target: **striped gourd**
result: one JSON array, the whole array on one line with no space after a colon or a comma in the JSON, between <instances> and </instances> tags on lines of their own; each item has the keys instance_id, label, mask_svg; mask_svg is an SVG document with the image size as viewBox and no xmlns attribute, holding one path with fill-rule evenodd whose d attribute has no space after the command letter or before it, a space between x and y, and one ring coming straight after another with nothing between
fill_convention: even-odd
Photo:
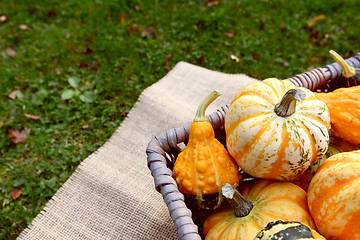
<instances>
[{"instance_id":1,"label":"striped gourd","mask_svg":"<svg viewBox=\"0 0 360 240\"><path fill-rule=\"evenodd\" d=\"M346 240L351 239L360 239L360 150L355 151L339 153L332 156L322 163L316 172L310 183L308 191L308 204L310 212L316 224L319 231L325 238L330 239Z\"/></svg>"},{"instance_id":2,"label":"striped gourd","mask_svg":"<svg viewBox=\"0 0 360 240\"><path fill-rule=\"evenodd\" d=\"M241 89L234 97L225 117L226 142L229 152L241 168L247 173L255 177L262 178L284 180L291 180L303 172L314 162L327 151L329 139L330 115L325 103L315 98L314 93L307 89L297 87L289 81L282 81L273 78L250 84Z\"/></svg>"},{"instance_id":3,"label":"striped gourd","mask_svg":"<svg viewBox=\"0 0 360 240\"><path fill-rule=\"evenodd\" d=\"M324 240L326 239L314 230L302 223L293 221L282 221L280 220L275 222L271 222L263 229L259 232L254 240L309 240L313 239L320 240Z\"/></svg>"}]
</instances>

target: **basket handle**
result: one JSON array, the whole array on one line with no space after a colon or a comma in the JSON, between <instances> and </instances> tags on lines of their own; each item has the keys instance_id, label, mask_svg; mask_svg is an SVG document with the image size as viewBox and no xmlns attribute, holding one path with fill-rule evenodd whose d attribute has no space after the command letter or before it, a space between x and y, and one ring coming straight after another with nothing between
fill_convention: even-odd
<instances>
[{"instance_id":1,"label":"basket handle","mask_svg":"<svg viewBox=\"0 0 360 240\"><path fill-rule=\"evenodd\" d=\"M293 77L285 79L300 87L304 87L314 91L329 82L334 81L338 81L342 79L342 74L343 70L337 62L327 65L296 75ZM351 67L360 68L360 53L358 53L352 57L345 60Z\"/></svg>"}]
</instances>

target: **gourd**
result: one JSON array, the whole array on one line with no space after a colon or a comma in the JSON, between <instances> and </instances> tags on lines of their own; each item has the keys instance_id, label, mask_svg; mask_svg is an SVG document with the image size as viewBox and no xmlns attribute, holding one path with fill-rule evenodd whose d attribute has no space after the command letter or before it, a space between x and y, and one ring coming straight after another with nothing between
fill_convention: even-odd
<instances>
[{"instance_id":1,"label":"gourd","mask_svg":"<svg viewBox=\"0 0 360 240\"><path fill-rule=\"evenodd\" d=\"M347 62L337 53L333 50L330 50L329 52L330 54L337 63L339 64L343 71L342 75L347 79L347 86L349 87L353 86L360 85L360 69L349 66Z\"/></svg>"},{"instance_id":2,"label":"gourd","mask_svg":"<svg viewBox=\"0 0 360 240\"><path fill-rule=\"evenodd\" d=\"M360 86L352 86L354 87L338 88L332 92L326 93L315 93L316 98L320 100L325 102L328 107L330 112L331 122L331 129L334 134L344 140L349 142L353 144L360 144ZM360 78L360 69L355 69L350 67L345 61L345 60L333 51L330 51L335 60L342 64L339 65L343 68L343 75L348 78L357 79L358 82Z\"/></svg>"},{"instance_id":3,"label":"gourd","mask_svg":"<svg viewBox=\"0 0 360 240\"><path fill-rule=\"evenodd\" d=\"M194 120L190 126L189 133L189 138L186 148L178 155L173 168L173 176L177 183L180 192L193 197L201 209L213 209L219 207L222 202L221 188L225 183L229 183L237 187L241 176L239 173L238 167L223 145L215 138L214 130L212 126L205 116L205 111L209 104L219 96L219 92L214 91L202 101L197 110ZM203 196L208 196L205 200Z\"/></svg>"},{"instance_id":4,"label":"gourd","mask_svg":"<svg viewBox=\"0 0 360 240\"><path fill-rule=\"evenodd\" d=\"M327 151L329 138L330 118L329 112L325 103L316 99L314 93L307 89L297 87L289 81L281 81L274 78L270 78L257 83L249 84L236 93L225 116L226 143L229 152L243 171L254 177L289 181L305 171L308 167Z\"/></svg>"},{"instance_id":5,"label":"gourd","mask_svg":"<svg viewBox=\"0 0 360 240\"><path fill-rule=\"evenodd\" d=\"M241 184L238 190L229 185L223 186L223 194L226 195L231 207L225 206L216 210L206 218L203 227L203 232L206 240L235 239L244 240L253 239L259 231L265 227L270 222L279 220L288 221L298 221L306 224L312 228L316 228L308 210L307 203L307 195L305 191L293 183L275 180L263 179L258 179L254 182L246 182Z\"/></svg>"},{"instance_id":6,"label":"gourd","mask_svg":"<svg viewBox=\"0 0 360 240\"><path fill-rule=\"evenodd\" d=\"M308 193L308 204L310 212L316 224L318 230L325 238L342 240L349 239L360 239L360 150L345 152L336 154L330 157L319 167L310 183Z\"/></svg>"},{"instance_id":7,"label":"gourd","mask_svg":"<svg viewBox=\"0 0 360 240\"><path fill-rule=\"evenodd\" d=\"M302 223L294 221L284 221L278 220L280 221L272 222L268 223L268 225L258 233L254 240L280 240L278 239L287 240L308 240L313 239L320 240L324 240L326 239L314 230Z\"/></svg>"}]
</instances>

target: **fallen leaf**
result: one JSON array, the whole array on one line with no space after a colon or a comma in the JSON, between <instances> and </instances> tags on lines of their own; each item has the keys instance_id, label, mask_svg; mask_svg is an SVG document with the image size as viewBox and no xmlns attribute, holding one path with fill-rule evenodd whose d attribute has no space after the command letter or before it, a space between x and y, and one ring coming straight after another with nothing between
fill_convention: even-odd
<instances>
[{"instance_id":1,"label":"fallen leaf","mask_svg":"<svg viewBox=\"0 0 360 240\"><path fill-rule=\"evenodd\" d=\"M100 63L99 62L95 62L91 64L91 68L95 70L99 69L100 65Z\"/></svg>"},{"instance_id":2,"label":"fallen leaf","mask_svg":"<svg viewBox=\"0 0 360 240\"><path fill-rule=\"evenodd\" d=\"M86 55L91 53L92 51L93 50L88 47L87 47L83 50L83 54Z\"/></svg>"},{"instance_id":3,"label":"fallen leaf","mask_svg":"<svg viewBox=\"0 0 360 240\"><path fill-rule=\"evenodd\" d=\"M124 14L120 14L118 21L119 25L120 24L124 23L125 19L125 18Z\"/></svg>"},{"instance_id":4,"label":"fallen leaf","mask_svg":"<svg viewBox=\"0 0 360 240\"><path fill-rule=\"evenodd\" d=\"M315 18L310 19L307 25L310 29L311 28L319 21L326 18L327 17L323 14L319 15L314 17Z\"/></svg>"},{"instance_id":5,"label":"fallen leaf","mask_svg":"<svg viewBox=\"0 0 360 240\"><path fill-rule=\"evenodd\" d=\"M87 69L88 68L88 64L86 63L81 62L79 65L80 68Z\"/></svg>"},{"instance_id":6,"label":"fallen leaf","mask_svg":"<svg viewBox=\"0 0 360 240\"><path fill-rule=\"evenodd\" d=\"M8 47L7 49L6 47L6 52L10 57L14 58L16 55L16 51L12 48Z\"/></svg>"},{"instance_id":7,"label":"fallen leaf","mask_svg":"<svg viewBox=\"0 0 360 240\"><path fill-rule=\"evenodd\" d=\"M130 35L135 32L138 32L139 30L138 25L136 24L134 24L130 26L128 30L128 32Z\"/></svg>"},{"instance_id":8,"label":"fallen leaf","mask_svg":"<svg viewBox=\"0 0 360 240\"><path fill-rule=\"evenodd\" d=\"M230 58L236 61L237 63L240 62L240 59L236 56L232 54L231 56L230 54Z\"/></svg>"},{"instance_id":9,"label":"fallen leaf","mask_svg":"<svg viewBox=\"0 0 360 240\"><path fill-rule=\"evenodd\" d=\"M141 38L144 38L148 36L154 36L153 26L152 26L145 28L142 32L141 36L143 37Z\"/></svg>"},{"instance_id":10,"label":"fallen leaf","mask_svg":"<svg viewBox=\"0 0 360 240\"><path fill-rule=\"evenodd\" d=\"M22 30L28 30L29 29L28 25L24 24L20 24L19 28Z\"/></svg>"},{"instance_id":11,"label":"fallen leaf","mask_svg":"<svg viewBox=\"0 0 360 240\"><path fill-rule=\"evenodd\" d=\"M53 11L49 11L51 12L48 12L48 16L51 17L56 17L57 15L57 13Z\"/></svg>"},{"instance_id":12,"label":"fallen leaf","mask_svg":"<svg viewBox=\"0 0 360 240\"><path fill-rule=\"evenodd\" d=\"M23 191L23 189L17 188L18 189L13 189L11 193L11 196L14 201L20 197Z\"/></svg>"},{"instance_id":13,"label":"fallen leaf","mask_svg":"<svg viewBox=\"0 0 360 240\"><path fill-rule=\"evenodd\" d=\"M87 129L89 126L90 125L86 124L82 126L83 129Z\"/></svg>"},{"instance_id":14,"label":"fallen leaf","mask_svg":"<svg viewBox=\"0 0 360 240\"><path fill-rule=\"evenodd\" d=\"M22 130L20 131L17 129L9 129L8 132L9 136L10 134L11 140L12 142L16 144L20 143L25 144L27 137L27 132L26 130Z\"/></svg>"},{"instance_id":15,"label":"fallen leaf","mask_svg":"<svg viewBox=\"0 0 360 240\"><path fill-rule=\"evenodd\" d=\"M37 120L39 120L41 116L37 115L35 115L24 113L24 116L30 119Z\"/></svg>"},{"instance_id":16,"label":"fallen leaf","mask_svg":"<svg viewBox=\"0 0 360 240\"><path fill-rule=\"evenodd\" d=\"M285 32L286 31L286 27L285 24L282 23L280 26L280 28L281 32Z\"/></svg>"},{"instance_id":17,"label":"fallen leaf","mask_svg":"<svg viewBox=\"0 0 360 240\"><path fill-rule=\"evenodd\" d=\"M0 17L0 22L5 22L7 19L8 18L4 15Z\"/></svg>"},{"instance_id":18,"label":"fallen leaf","mask_svg":"<svg viewBox=\"0 0 360 240\"><path fill-rule=\"evenodd\" d=\"M289 67L289 63L285 60L283 62L283 66L285 67Z\"/></svg>"},{"instance_id":19,"label":"fallen leaf","mask_svg":"<svg viewBox=\"0 0 360 240\"><path fill-rule=\"evenodd\" d=\"M197 60L198 64L201 65L205 65L206 64L204 60L205 58L205 56L200 56Z\"/></svg>"},{"instance_id":20,"label":"fallen leaf","mask_svg":"<svg viewBox=\"0 0 360 240\"><path fill-rule=\"evenodd\" d=\"M230 38L234 38L235 36L235 34L230 32L228 32L224 34L226 37Z\"/></svg>"},{"instance_id":21,"label":"fallen leaf","mask_svg":"<svg viewBox=\"0 0 360 240\"><path fill-rule=\"evenodd\" d=\"M17 93L21 93L21 91L19 90L15 90L13 91L9 94L8 95L9 98L15 100L17 97Z\"/></svg>"},{"instance_id":22,"label":"fallen leaf","mask_svg":"<svg viewBox=\"0 0 360 240\"><path fill-rule=\"evenodd\" d=\"M219 1L217 0L208 0L207 3L208 8L209 7L214 6L219 4Z\"/></svg>"},{"instance_id":23,"label":"fallen leaf","mask_svg":"<svg viewBox=\"0 0 360 240\"><path fill-rule=\"evenodd\" d=\"M29 14L33 16L33 15L37 15L38 13L38 11L33 9L31 10L29 10Z\"/></svg>"},{"instance_id":24,"label":"fallen leaf","mask_svg":"<svg viewBox=\"0 0 360 240\"><path fill-rule=\"evenodd\" d=\"M264 29L264 25L265 23L264 19L260 19L259 23L259 27L262 31Z\"/></svg>"},{"instance_id":25,"label":"fallen leaf","mask_svg":"<svg viewBox=\"0 0 360 240\"><path fill-rule=\"evenodd\" d=\"M259 56L255 54L251 57L255 60L258 60L259 58Z\"/></svg>"},{"instance_id":26,"label":"fallen leaf","mask_svg":"<svg viewBox=\"0 0 360 240\"><path fill-rule=\"evenodd\" d=\"M166 65L167 70L170 70L171 66L170 62L172 55L173 54L168 54L166 57L166 59L164 63L165 67Z\"/></svg>"}]
</instances>

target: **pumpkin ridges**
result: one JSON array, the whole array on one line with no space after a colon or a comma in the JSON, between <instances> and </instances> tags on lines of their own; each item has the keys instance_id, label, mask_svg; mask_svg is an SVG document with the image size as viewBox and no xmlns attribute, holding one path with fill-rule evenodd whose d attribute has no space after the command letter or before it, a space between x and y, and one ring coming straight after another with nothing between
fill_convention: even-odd
<instances>
[{"instance_id":1,"label":"pumpkin ridges","mask_svg":"<svg viewBox=\"0 0 360 240\"><path fill-rule=\"evenodd\" d=\"M247 142L243 147L243 149L242 151L240 150L234 153L233 152L234 159L238 159L242 158L246 159L246 155L253 150L263 133L270 128L270 126L272 123L271 119L266 119L265 117L264 121L264 125L259 125L260 129L256 135L254 136L254 140L252 141ZM241 167L241 163L237 162L240 167ZM246 163L246 160L245 161Z\"/></svg>"},{"instance_id":2,"label":"pumpkin ridges","mask_svg":"<svg viewBox=\"0 0 360 240\"><path fill-rule=\"evenodd\" d=\"M360 125L360 112L357 107L360 101L360 86L353 87L345 88L340 88L330 93L316 93L316 98L320 100L325 102L329 109L332 123L332 132L337 136L348 142L355 144L360 144L360 131L359 133Z\"/></svg>"},{"instance_id":3,"label":"pumpkin ridges","mask_svg":"<svg viewBox=\"0 0 360 240\"><path fill-rule=\"evenodd\" d=\"M297 118L297 112L304 111L314 115L319 115L319 119L315 117L306 118L310 125L314 120L321 120L326 124L325 130L329 126L330 118L328 110L325 104L315 98L313 93L309 89L298 88L289 81L280 81L276 79L266 79L259 83L248 84L246 88L239 91L226 114L225 119L226 140L229 152L244 172L255 177L262 178L271 178L281 180L290 180L305 170L323 151L315 152L314 149L325 149L322 143L311 141L304 142L302 136L296 136L299 132L294 126L286 128L290 131L288 139L291 142L284 141L284 136L274 134L272 128L276 129L280 132L285 119ZM297 101L297 96L300 91L310 99L305 101L303 110L294 101ZM288 94L289 98L289 104L284 97L284 107L279 109L275 107L280 101L280 95L284 95L284 90L294 92ZM290 116L286 115L292 111L286 110L287 106L295 107L296 104L296 112ZM316 141L322 141L326 144L328 136L317 136ZM286 157L281 157L281 148L285 149L284 144L287 145L286 153ZM262 111L267 113L266 117L259 117L260 113L254 116L251 115ZM256 101L264 98L269 99L269 103L264 103L262 99L260 104ZM270 164L279 159L283 159L282 163ZM286 117L270 118L278 114L283 115ZM306 109L312 103L315 110ZM256 124L265 126L265 128L254 126ZM274 121L273 125L269 126L269 121ZM276 139L283 144L276 144ZM308 156L304 156L307 152L311 152ZM279 172L279 165L283 166ZM286 122L286 126L292 123ZM317 143L316 147L311 145ZM298 149L305 149L303 152ZM298 124L299 129L302 126ZM255 131L261 131L259 134ZM294 100L290 100L292 96ZM296 140L299 140L297 145ZM274 137L273 141L270 140Z\"/></svg>"},{"instance_id":4,"label":"pumpkin ridges","mask_svg":"<svg viewBox=\"0 0 360 240\"><path fill-rule=\"evenodd\" d=\"M249 120L253 120L253 118L261 117L267 117L265 116L269 114L270 113L259 112L261 113L254 114L254 117L253 116L245 117L239 120L237 120L235 124L234 124L226 130L227 135L228 134L232 134L234 131L239 125L244 123L245 122ZM266 121L266 119L263 120Z\"/></svg>"},{"instance_id":5,"label":"pumpkin ridges","mask_svg":"<svg viewBox=\"0 0 360 240\"><path fill-rule=\"evenodd\" d=\"M275 178L276 176L280 176L284 173L284 169L282 168L282 164L283 160L286 156L286 149L288 148L289 144L289 136L285 124L283 124L283 126L281 136L281 141L283 142L277 152L277 156L278 156L277 160L273 163L273 165L268 173L263 175L263 178Z\"/></svg>"},{"instance_id":6,"label":"pumpkin ridges","mask_svg":"<svg viewBox=\"0 0 360 240\"><path fill-rule=\"evenodd\" d=\"M325 189L324 193L326 197L319 197L311 203L312 207L311 212L313 216L318 216L314 219L318 227L322 234L326 236L327 238L342 229L346 232L357 227L353 223L352 228L346 229L341 219L347 219L347 221L352 221L347 218L352 218L354 211L354 206L357 206L357 211L359 211L360 200L354 201L350 199L345 201L345 200L335 203L335 196L345 198L349 195L353 195L352 191L354 191L354 184L356 188L360 182L357 179L351 187L350 185L346 188L349 190L340 189L343 187L340 185L334 186L332 190L336 190L330 195ZM348 237L342 239L346 240L349 239L353 239L351 235L347 235ZM325 222L334 222L330 225ZM326 234L324 233L324 229L326 229ZM326 224L322 224L323 221ZM358 187L357 190L360 190ZM358 228L360 225L357 225ZM347 214L344 213L347 212Z\"/></svg>"},{"instance_id":7,"label":"pumpkin ridges","mask_svg":"<svg viewBox=\"0 0 360 240\"><path fill-rule=\"evenodd\" d=\"M309 166L317 160L319 156L318 157L319 153L321 155L325 154L328 147L328 142L325 142L325 144L324 148L317 149L316 143L320 142L318 141L316 141L315 136L314 138L316 132L319 133L319 129L321 129L322 124L316 125L314 123L313 121L312 123L313 125L309 125L305 126L300 119L307 118L303 116L299 119L294 119L298 124L302 125L302 128L306 134L307 137L310 142L311 147L312 151L312 156ZM327 131L325 128L326 131L324 135L324 131L321 131L321 132L323 136L328 136L329 138L329 135ZM312 129L312 127L314 124L316 126L314 127ZM321 134L316 134L319 135Z\"/></svg>"},{"instance_id":8,"label":"pumpkin ridges","mask_svg":"<svg viewBox=\"0 0 360 240\"><path fill-rule=\"evenodd\" d=\"M354 239L355 232L360 238L360 221L352 219L353 215L358 216L360 209L360 151L338 153L328 158L318 169L310 183L308 191L308 202L310 211L315 221L320 232L326 237L332 239ZM351 227L344 227L351 222ZM341 234L343 238L339 237Z\"/></svg>"},{"instance_id":9,"label":"pumpkin ridges","mask_svg":"<svg viewBox=\"0 0 360 240\"><path fill-rule=\"evenodd\" d=\"M272 95L275 96L274 101L275 99L277 100L272 102L274 105L278 103L282 98L283 96L282 92L284 92L293 87L289 81L282 81L282 84L276 85L272 84L272 80L275 80L280 81L275 78L270 78L262 81L263 84L268 87L269 91L271 91Z\"/></svg>"}]
</instances>

